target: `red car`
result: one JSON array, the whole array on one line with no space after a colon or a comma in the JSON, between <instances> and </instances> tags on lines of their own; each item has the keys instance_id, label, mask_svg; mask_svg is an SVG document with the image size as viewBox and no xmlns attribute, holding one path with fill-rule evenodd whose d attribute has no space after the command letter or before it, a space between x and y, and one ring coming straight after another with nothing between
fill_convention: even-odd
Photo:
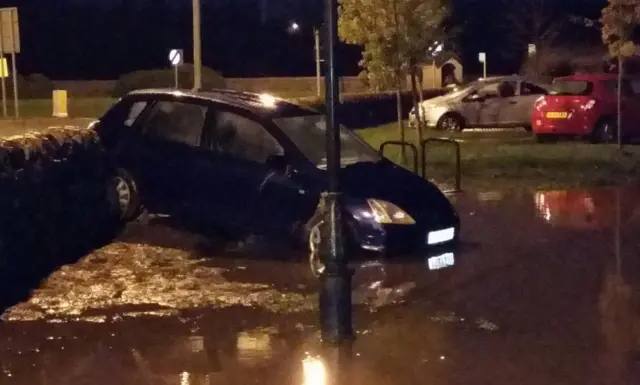
<instances>
[{"instance_id":1,"label":"red car","mask_svg":"<svg viewBox=\"0 0 640 385\"><path fill-rule=\"evenodd\" d=\"M589 139L593 142L598 143L615 141L617 137L617 74L579 74L566 77L554 79L549 95L542 96L535 102L532 115L532 126L536 139L540 142L554 140L561 136L580 136ZM625 138L640 135L640 79L634 78L624 78L622 85L622 130Z\"/></svg>"}]
</instances>

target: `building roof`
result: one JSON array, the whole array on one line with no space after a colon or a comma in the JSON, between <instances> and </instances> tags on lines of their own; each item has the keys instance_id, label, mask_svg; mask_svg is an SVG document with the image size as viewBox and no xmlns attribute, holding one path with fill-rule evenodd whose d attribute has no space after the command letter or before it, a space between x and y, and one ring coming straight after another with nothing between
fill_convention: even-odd
<instances>
[{"instance_id":1,"label":"building roof","mask_svg":"<svg viewBox=\"0 0 640 385\"><path fill-rule=\"evenodd\" d=\"M452 59L456 60L459 64L463 64L460 58L455 52L451 51L446 51L442 53L443 54L437 56L435 60L436 67L440 68L450 60Z\"/></svg>"},{"instance_id":2,"label":"building roof","mask_svg":"<svg viewBox=\"0 0 640 385\"><path fill-rule=\"evenodd\" d=\"M261 115L265 115L276 117L309 115L318 112L307 107L295 104L286 100L272 96L268 94L258 94L225 89L215 89L204 91L199 91L176 89L143 89L130 92L128 95L133 96L166 96L180 98L188 98L209 101L227 105L242 109Z\"/></svg>"}]
</instances>

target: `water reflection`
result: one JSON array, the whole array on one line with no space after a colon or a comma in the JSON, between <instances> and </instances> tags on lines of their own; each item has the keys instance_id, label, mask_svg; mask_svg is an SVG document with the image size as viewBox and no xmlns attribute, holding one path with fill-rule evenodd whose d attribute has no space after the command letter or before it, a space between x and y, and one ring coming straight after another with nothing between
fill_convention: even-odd
<instances>
[{"instance_id":1,"label":"water reflection","mask_svg":"<svg viewBox=\"0 0 640 385\"><path fill-rule=\"evenodd\" d=\"M535 204L540 217L545 221L553 226L583 230L590 230L606 228L615 226L617 198L622 209L621 221L625 222L630 219L640 202L640 190L632 189L613 189L577 190L564 190L540 191L535 194Z\"/></svg>"}]
</instances>

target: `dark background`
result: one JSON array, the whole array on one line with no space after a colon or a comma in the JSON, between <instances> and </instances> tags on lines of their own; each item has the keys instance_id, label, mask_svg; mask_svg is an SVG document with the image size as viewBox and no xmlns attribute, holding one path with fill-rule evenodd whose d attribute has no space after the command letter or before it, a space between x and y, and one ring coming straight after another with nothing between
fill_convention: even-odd
<instances>
[{"instance_id":1,"label":"dark background","mask_svg":"<svg viewBox=\"0 0 640 385\"><path fill-rule=\"evenodd\" d=\"M19 58L19 71L24 74L41 73L55 80L93 79L113 79L132 70L168 67L167 56L170 48L184 48L187 61L191 61L191 0L0 0L0 6L15 6L19 8L23 51ZM230 77L279 76L309 76L315 73L312 27L322 22L322 0L202 0L203 63ZM477 52L487 52L493 73L518 72L526 49L525 38L518 36L506 20L520 2L533 0L454 0L452 16L449 25L461 30L452 43L462 56L467 72L480 73ZM555 0L548 11L555 16L579 15L597 19L606 0ZM358 73L359 47L341 45L339 52L340 56L339 75L354 75ZM597 32L574 28L565 35L567 39L581 40L586 35L597 42ZM302 27L298 33L292 34L286 29L294 19Z\"/></svg>"}]
</instances>

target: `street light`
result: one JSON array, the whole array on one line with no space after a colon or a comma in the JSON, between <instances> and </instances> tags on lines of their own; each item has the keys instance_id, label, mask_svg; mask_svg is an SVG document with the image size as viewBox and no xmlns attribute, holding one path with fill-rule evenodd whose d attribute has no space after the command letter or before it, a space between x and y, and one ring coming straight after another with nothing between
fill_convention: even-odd
<instances>
[{"instance_id":1,"label":"street light","mask_svg":"<svg viewBox=\"0 0 640 385\"><path fill-rule=\"evenodd\" d=\"M202 87L202 69L201 46L201 21L200 12L201 14L200 0L193 0L193 55L194 79L194 84L193 86L194 90L200 90Z\"/></svg>"},{"instance_id":2,"label":"street light","mask_svg":"<svg viewBox=\"0 0 640 385\"><path fill-rule=\"evenodd\" d=\"M323 60L321 56L320 41L320 32L318 28L314 26L313 30L314 38L314 47L316 70L316 82L317 96L320 97L322 96L322 83L321 64ZM300 29L300 25L296 22L292 22L288 29L289 33L297 33Z\"/></svg>"}]
</instances>

